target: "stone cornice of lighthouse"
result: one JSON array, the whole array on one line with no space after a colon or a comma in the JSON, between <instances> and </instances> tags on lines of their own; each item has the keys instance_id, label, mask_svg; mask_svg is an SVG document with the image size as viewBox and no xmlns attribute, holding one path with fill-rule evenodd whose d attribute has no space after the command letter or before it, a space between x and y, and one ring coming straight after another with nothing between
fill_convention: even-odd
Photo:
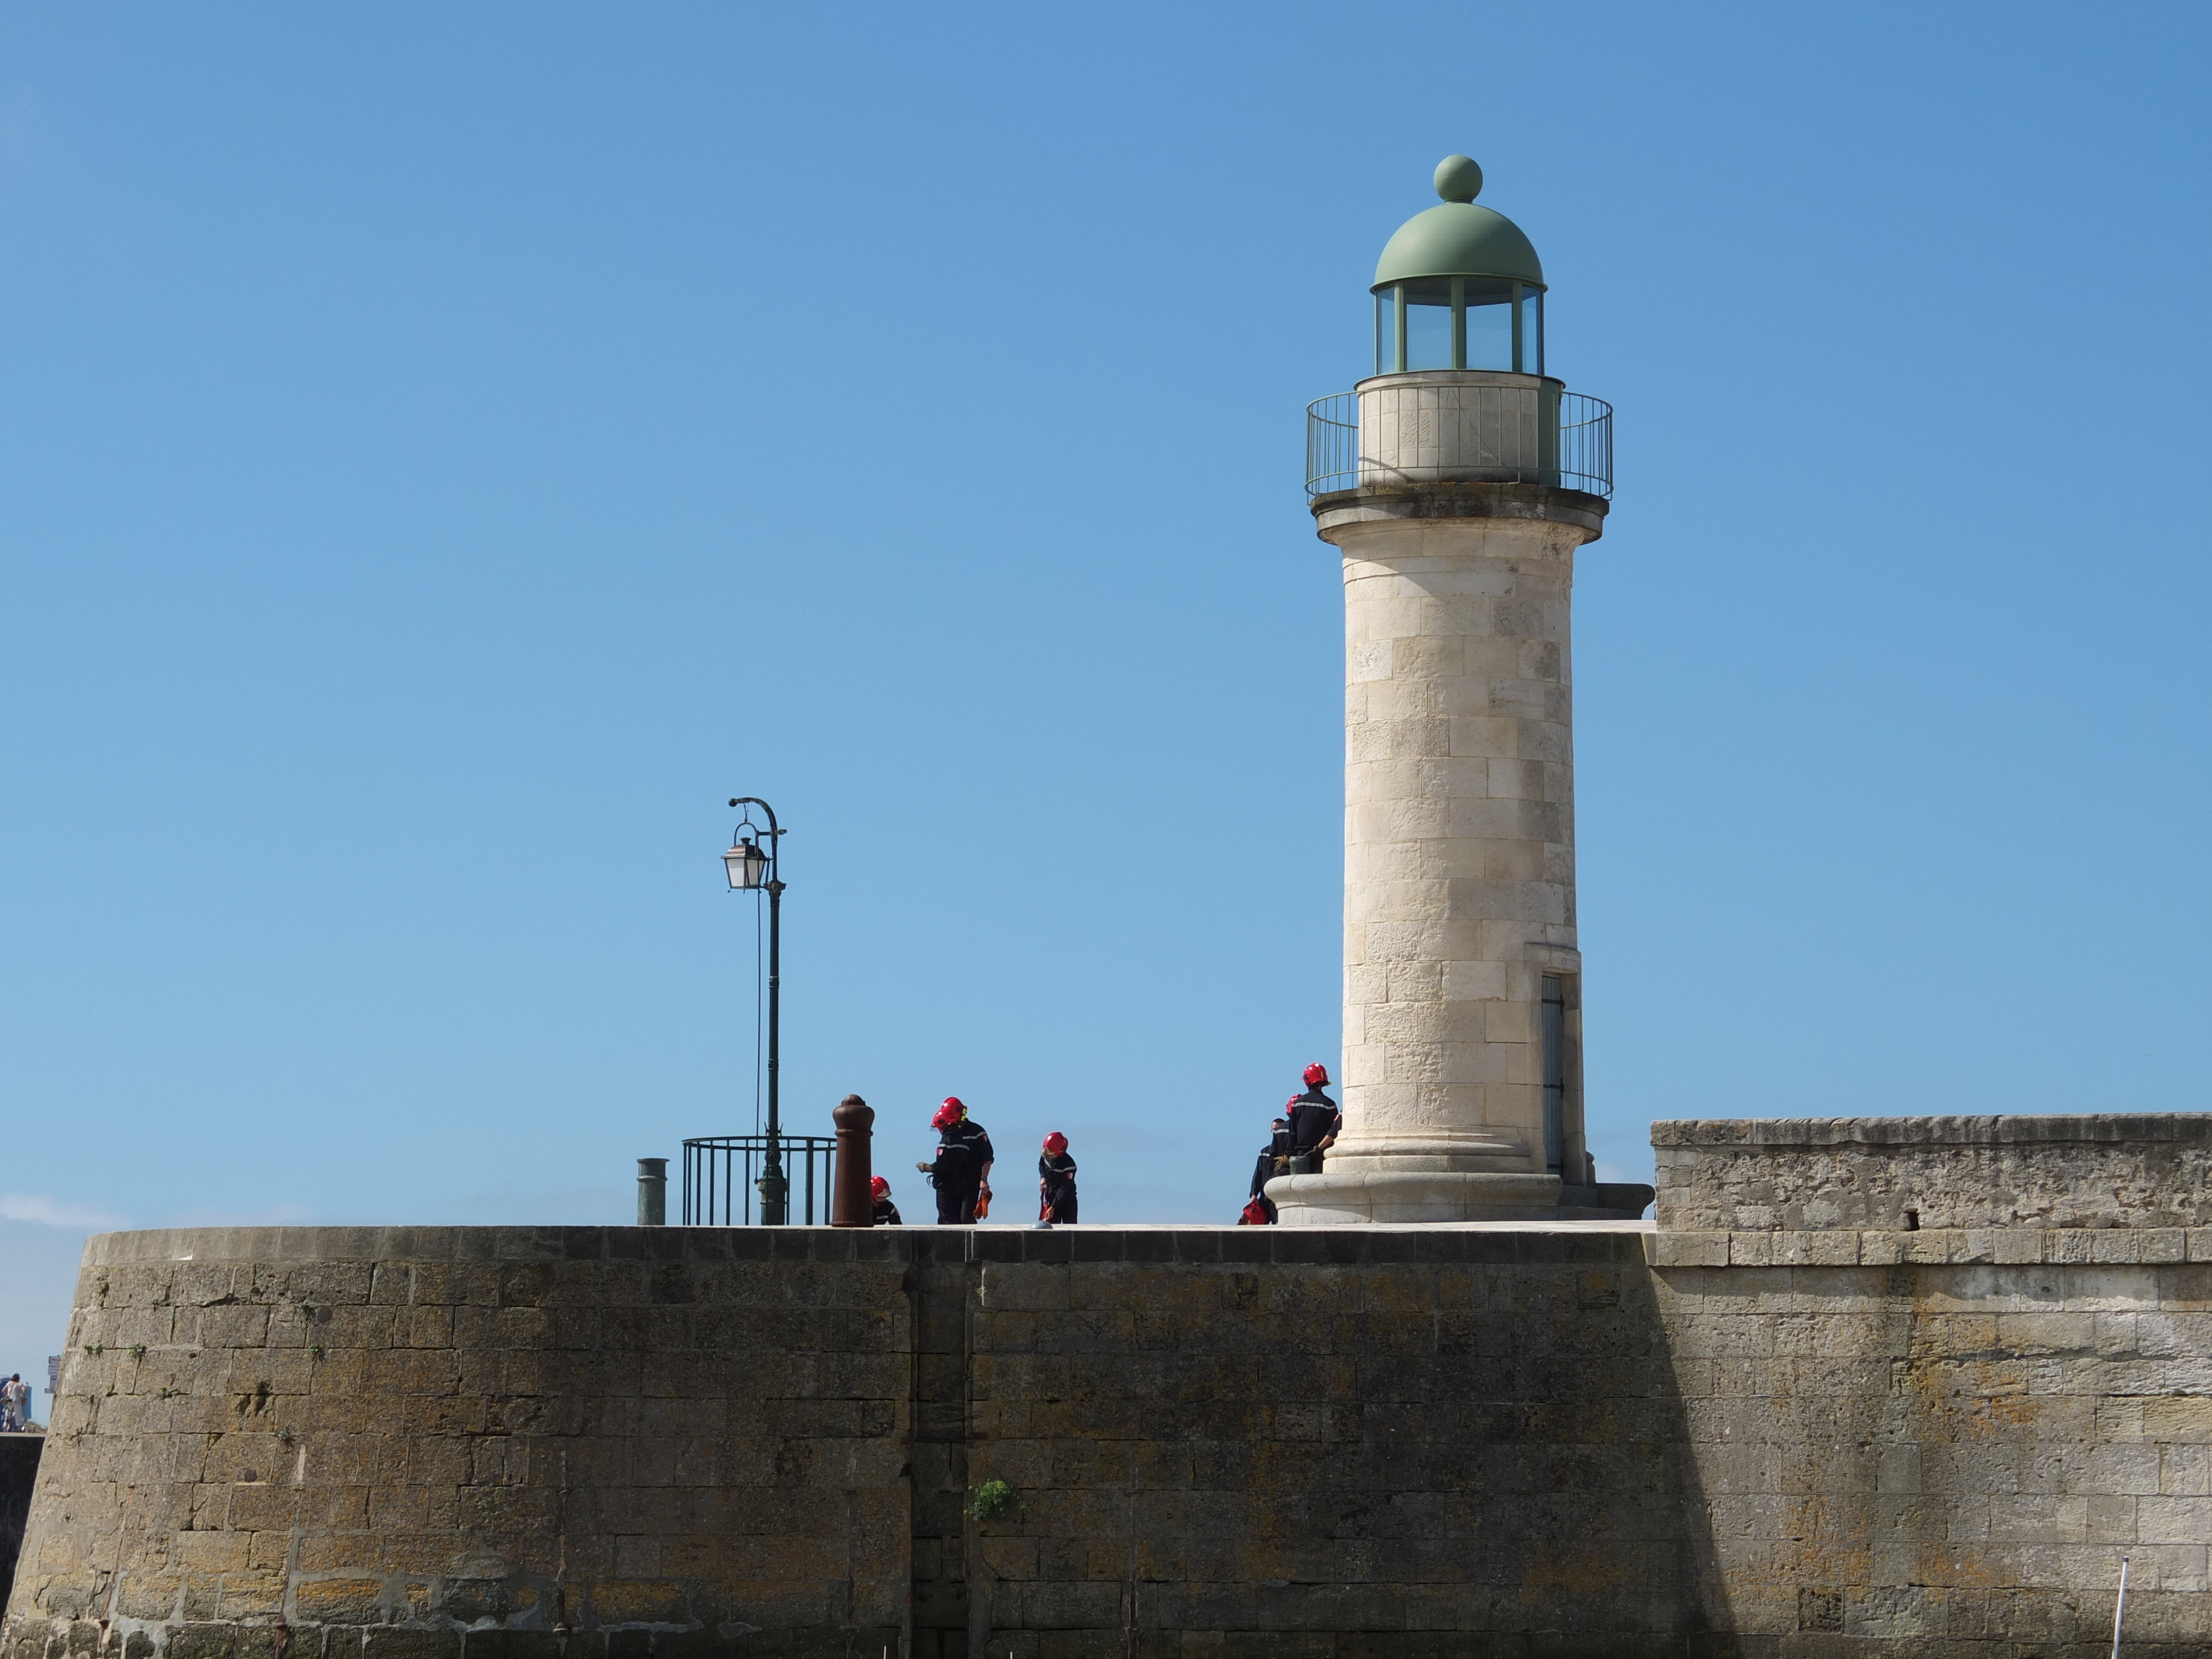
<instances>
[{"instance_id":1,"label":"stone cornice of lighthouse","mask_svg":"<svg viewBox=\"0 0 2212 1659\"><path fill-rule=\"evenodd\" d=\"M1602 535L1610 494L1610 409L1542 373L1542 277L1532 249L1508 220L1468 206L1480 174L1465 158L1448 158L1437 177L1447 205L1407 222L1377 268L1377 374L1313 408L1307 469L1317 533L1342 553L1346 605L1346 823L1343 1129L1320 1172L1277 1177L1267 1188L1287 1224L1454 1222L1640 1214L1650 1188L1598 1187L1583 1133L1573 797L1571 599L1576 550ZM1421 360L1443 350L1449 368Z\"/></svg>"},{"instance_id":2,"label":"stone cornice of lighthouse","mask_svg":"<svg viewBox=\"0 0 2212 1659\"><path fill-rule=\"evenodd\" d=\"M1310 504L1321 539L1341 545L1335 532L1346 526L1399 520L1492 519L1546 521L1580 530L1582 542L1598 540L1610 505L1603 497L1584 491L1538 483L1446 483L1368 485L1316 496Z\"/></svg>"}]
</instances>

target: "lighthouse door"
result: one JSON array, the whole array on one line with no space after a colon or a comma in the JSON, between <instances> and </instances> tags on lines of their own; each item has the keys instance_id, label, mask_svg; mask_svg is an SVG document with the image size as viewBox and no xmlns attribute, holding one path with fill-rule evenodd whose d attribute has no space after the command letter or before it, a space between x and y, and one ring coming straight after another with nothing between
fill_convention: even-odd
<instances>
[{"instance_id":1,"label":"lighthouse door","mask_svg":"<svg viewBox=\"0 0 2212 1659\"><path fill-rule=\"evenodd\" d=\"M1555 1173L1562 1172L1564 1159L1565 1087L1565 1001L1563 977L1547 974L1541 977L1541 1043L1542 1124L1547 1170Z\"/></svg>"}]
</instances>

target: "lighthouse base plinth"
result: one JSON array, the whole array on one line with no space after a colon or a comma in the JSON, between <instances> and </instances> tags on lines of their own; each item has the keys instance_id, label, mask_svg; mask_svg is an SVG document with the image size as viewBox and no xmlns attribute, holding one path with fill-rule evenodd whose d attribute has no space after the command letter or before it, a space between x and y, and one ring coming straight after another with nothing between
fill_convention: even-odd
<instances>
[{"instance_id":1,"label":"lighthouse base plinth","mask_svg":"<svg viewBox=\"0 0 2212 1659\"><path fill-rule=\"evenodd\" d=\"M1329 1170L1319 1174L1276 1176L1267 1183L1266 1194L1276 1205L1280 1224L1320 1226L1371 1224L1407 1224L1506 1221L1640 1218L1653 1198L1653 1188L1635 1182L1564 1185L1557 1175L1529 1173Z\"/></svg>"},{"instance_id":2,"label":"lighthouse base plinth","mask_svg":"<svg viewBox=\"0 0 2212 1659\"><path fill-rule=\"evenodd\" d=\"M1561 1180L1553 1174L1452 1171L1363 1170L1347 1170L1274 1177L1266 1188L1283 1224L1337 1225L1371 1223L1407 1224L1555 1218L1560 1204Z\"/></svg>"}]
</instances>

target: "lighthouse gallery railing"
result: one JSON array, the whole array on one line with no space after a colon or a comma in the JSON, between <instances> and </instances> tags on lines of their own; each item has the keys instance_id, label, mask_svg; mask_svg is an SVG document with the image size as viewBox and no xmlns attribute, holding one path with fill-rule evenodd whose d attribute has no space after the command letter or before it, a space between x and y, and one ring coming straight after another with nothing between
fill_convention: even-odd
<instances>
[{"instance_id":1,"label":"lighthouse gallery railing","mask_svg":"<svg viewBox=\"0 0 2212 1659\"><path fill-rule=\"evenodd\" d=\"M1316 400L1308 407L1306 481L1310 496L1369 486L1447 481L1530 483L1581 490L1609 499L1613 493L1612 405L1592 397L1525 386L1460 386L1453 388L1455 416L1471 434L1488 426L1522 426L1534 419L1540 434L1534 465L1506 463L1506 454L1486 454L1478 440L1461 452L1425 456L1430 463L1406 471L1391 456L1363 453L1358 392L1338 393Z\"/></svg>"}]
</instances>

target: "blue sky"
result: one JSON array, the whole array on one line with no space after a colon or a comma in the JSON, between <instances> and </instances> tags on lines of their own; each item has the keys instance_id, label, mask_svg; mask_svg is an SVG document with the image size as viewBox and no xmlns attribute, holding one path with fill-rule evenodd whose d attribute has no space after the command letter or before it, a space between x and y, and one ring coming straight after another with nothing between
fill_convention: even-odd
<instances>
[{"instance_id":1,"label":"blue sky","mask_svg":"<svg viewBox=\"0 0 2212 1659\"><path fill-rule=\"evenodd\" d=\"M879 1107L878 1163L897 1171L926 1151L930 1103L958 1091L1018 1164L1048 1127L1072 1135L1089 1219L1231 1218L1269 1113L1338 1042L1341 589L1300 490L1303 405L1362 372L1371 261L1447 151L1471 152L1546 261L1553 369L1619 408L1616 513L1579 568L1577 656L1582 898L1593 1139L1609 1174L1643 1176L1656 1116L2199 1109L2208 1105L2205 555L2206 12L2190 7L1595 5L1395 15L1355 7L0 7L0 1370L43 1370L87 1226L228 1220L626 1219L635 1159L753 1119L753 915L720 884L732 793L774 800L787 836L787 1104L800 1129L853 1090Z\"/></svg>"}]
</instances>

